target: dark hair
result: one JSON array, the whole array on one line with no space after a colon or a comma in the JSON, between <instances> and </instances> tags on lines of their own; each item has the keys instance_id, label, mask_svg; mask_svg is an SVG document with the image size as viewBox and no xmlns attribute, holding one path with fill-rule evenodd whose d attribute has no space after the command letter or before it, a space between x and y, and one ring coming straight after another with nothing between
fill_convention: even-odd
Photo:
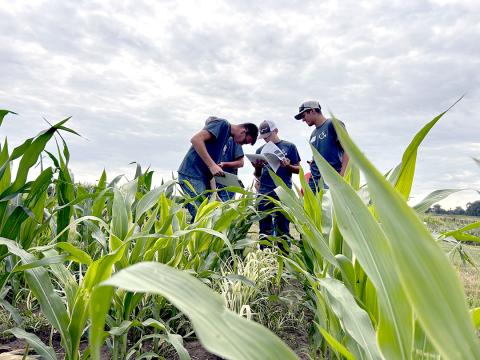
<instances>
[{"instance_id":1,"label":"dark hair","mask_svg":"<svg viewBox=\"0 0 480 360\"><path fill-rule=\"evenodd\" d=\"M311 110L315 110L316 113L322 114L321 109L322 108L315 108L313 109L309 109L309 112Z\"/></svg>"},{"instance_id":2,"label":"dark hair","mask_svg":"<svg viewBox=\"0 0 480 360\"><path fill-rule=\"evenodd\" d=\"M251 123L243 123L239 125L242 126L246 131L246 136L251 136L252 140L251 146L252 145L254 145L257 139L258 135L258 128L255 124Z\"/></svg>"}]
</instances>

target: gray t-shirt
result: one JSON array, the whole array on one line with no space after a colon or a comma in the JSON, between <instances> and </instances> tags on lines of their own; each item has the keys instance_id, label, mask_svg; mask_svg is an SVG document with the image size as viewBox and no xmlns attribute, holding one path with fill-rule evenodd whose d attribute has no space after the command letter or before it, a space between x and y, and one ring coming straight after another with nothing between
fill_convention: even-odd
<instances>
[{"instance_id":1,"label":"gray t-shirt","mask_svg":"<svg viewBox=\"0 0 480 360\"><path fill-rule=\"evenodd\" d=\"M234 142L233 138L231 136L224 147L223 153L221 161L224 162L229 162L234 161L244 156L244 153L241 145ZM225 168L224 171L229 173L238 174L238 168Z\"/></svg>"},{"instance_id":2,"label":"gray t-shirt","mask_svg":"<svg viewBox=\"0 0 480 360\"><path fill-rule=\"evenodd\" d=\"M296 147L293 143L283 140L275 144L285 155L290 161L292 165L297 165L300 161L300 157L298 151ZM272 192L276 187L274 182L269 173L268 169L272 169L268 165L264 165L260 178L260 186L259 193L266 194ZM290 188L292 187L292 172L284 167L279 167L276 174L284 181L286 185ZM255 153L260 154L262 150L264 145L262 145Z\"/></svg>"},{"instance_id":3,"label":"gray t-shirt","mask_svg":"<svg viewBox=\"0 0 480 360\"><path fill-rule=\"evenodd\" d=\"M339 141L335 128L331 119L327 119L327 121L320 126L314 129L310 137L310 142L327 161L337 172L340 172L342 164L343 150ZM310 166L312 177L317 181L321 176L321 175L317 166L313 160Z\"/></svg>"},{"instance_id":4,"label":"gray t-shirt","mask_svg":"<svg viewBox=\"0 0 480 360\"><path fill-rule=\"evenodd\" d=\"M206 141L206 148L213 161L219 163L221 159L225 145L231 136L231 128L230 124L227 120L215 117L210 117L206 120L204 130L206 130L213 135L213 139ZM208 167L200 157L194 148L191 146L184 158L178 170L178 173L189 177L201 179L207 181L213 177Z\"/></svg>"}]
</instances>

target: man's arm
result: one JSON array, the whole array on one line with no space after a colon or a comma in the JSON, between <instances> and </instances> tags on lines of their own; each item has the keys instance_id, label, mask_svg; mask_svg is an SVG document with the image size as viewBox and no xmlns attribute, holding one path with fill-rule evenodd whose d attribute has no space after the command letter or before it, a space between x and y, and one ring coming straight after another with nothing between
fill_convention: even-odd
<instances>
[{"instance_id":1,"label":"man's arm","mask_svg":"<svg viewBox=\"0 0 480 360\"><path fill-rule=\"evenodd\" d=\"M222 162L219 164L222 169L225 168L239 168L244 166L244 158L242 157L233 161L227 162Z\"/></svg>"},{"instance_id":2,"label":"man's arm","mask_svg":"<svg viewBox=\"0 0 480 360\"><path fill-rule=\"evenodd\" d=\"M342 167L341 165L340 175L343 177L347 167L349 161L349 157L347 152L344 151L343 153L342 160Z\"/></svg>"},{"instance_id":3,"label":"man's arm","mask_svg":"<svg viewBox=\"0 0 480 360\"><path fill-rule=\"evenodd\" d=\"M224 173L221 167L213 161L207 150L205 142L209 140L214 139L214 136L208 131L203 129L194 135L191 139L192 146L203 161L206 164L213 176L223 176Z\"/></svg>"},{"instance_id":4,"label":"man's arm","mask_svg":"<svg viewBox=\"0 0 480 360\"><path fill-rule=\"evenodd\" d=\"M286 159L281 161L281 166L286 168L286 169L292 173L298 174L300 169L300 167L299 163L293 164L292 165L290 159L286 158L284 158Z\"/></svg>"}]
</instances>

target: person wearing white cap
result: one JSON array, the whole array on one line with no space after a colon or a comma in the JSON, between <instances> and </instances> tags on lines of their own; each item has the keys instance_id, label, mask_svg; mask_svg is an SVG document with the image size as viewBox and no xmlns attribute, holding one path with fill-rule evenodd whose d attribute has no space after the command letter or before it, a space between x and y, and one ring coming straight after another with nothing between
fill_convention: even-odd
<instances>
[{"instance_id":1,"label":"person wearing white cap","mask_svg":"<svg viewBox=\"0 0 480 360\"><path fill-rule=\"evenodd\" d=\"M292 186L292 174L298 174L300 167L300 157L297 148L293 143L280 139L278 135L278 129L275 123L269 120L265 120L259 126L259 138L263 139L267 142L272 142L284 153L285 157L276 173L290 189ZM289 228L289 221L281 211L266 214L259 222L260 234L269 235L290 235ZM259 161L252 164L255 168L254 176L259 180L259 193L263 195L278 199L274 191L276 186L268 171L269 167L265 162ZM259 211L263 211L267 212L274 208L274 204L263 196L259 203ZM264 145L255 152L260 155ZM274 215L276 220L276 228L274 228L273 219Z\"/></svg>"},{"instance_id":2,"label":"person wearing white cap","mask_svg":"<svg viewBox=\"0 0 480 360\"><path fill-rule=\"evenodd\" d=\"M318 101L305 101L300 105L298 114L293 117L298 120L302 120L310 127L316 125L312 133L309 141L336 171L343 177L349 160L349 157L341 145L332 121L324 117L321 111L321 107ZM321 174L313 159L310 164L311 176L309 180L309 186L315 194L320 185ZM323 184L324 188L328 188L327 184Z\"/></svg>"}]
</instances>

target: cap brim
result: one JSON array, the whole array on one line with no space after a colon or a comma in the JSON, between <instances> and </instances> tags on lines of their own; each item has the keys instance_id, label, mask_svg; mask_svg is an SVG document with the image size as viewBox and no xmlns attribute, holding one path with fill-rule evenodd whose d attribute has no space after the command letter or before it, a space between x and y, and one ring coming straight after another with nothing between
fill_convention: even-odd
<instances>
[{"instance_id":1,"label":"cap brim","mask_svg":"<svg viewBox=\"0 0 480 360\"><path fill-rule=\"evenodd\" d=\"M272 132L270 132L263 134L259 134L258 138L263 139L269 136Z\"/></svg>"},{"instance_id":2,"label":"cap brim","mask_svg":"<svg viewBox=\"0 0 480 360\"><path fill-rule=\"evenodd\" d=\"M294 116L295 119L297 120L301 120L303 116L302 116L303 114L306 110L303 111Z\"/></svg>"}]
</instances>

